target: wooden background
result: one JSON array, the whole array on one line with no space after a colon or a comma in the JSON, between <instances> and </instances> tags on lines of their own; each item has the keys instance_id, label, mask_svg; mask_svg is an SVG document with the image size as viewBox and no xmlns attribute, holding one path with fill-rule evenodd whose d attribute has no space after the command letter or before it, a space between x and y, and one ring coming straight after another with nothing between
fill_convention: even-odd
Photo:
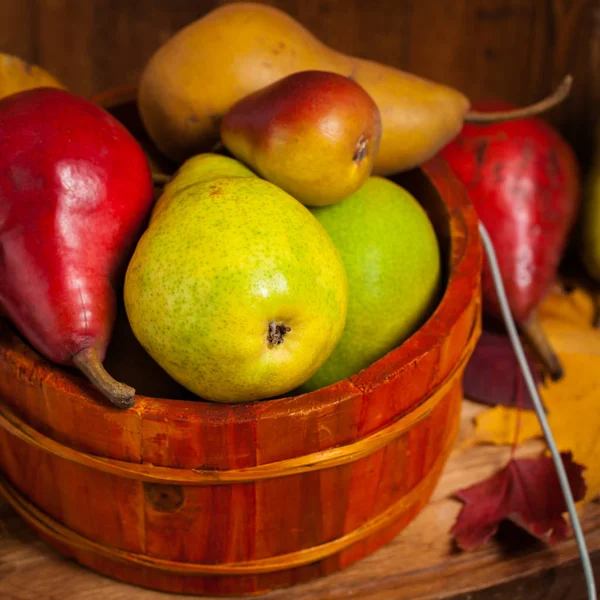
<instances>
[{"instance_id":1,"label":"wooden background","mask_svg":"<svg viewBox=\"0 0 600 600\"><path fill-rule=\"evenodd\" d=\"M576 77L573 92L568 102L548 115L574 147L582 163L587 163L593 146L593 129L600 107L600 0L269 0L274 4L290 13L328 44L342 51L381 61L457 87L474 100L497 96L517 104L531 102L548 93L568 71ZM180 28L220 4L223 0L0 0L0 51L14 54L48 68L76 93L89 94L111 87L135 82L145 62L156 48Z\"/></svg>"}]
</instances>

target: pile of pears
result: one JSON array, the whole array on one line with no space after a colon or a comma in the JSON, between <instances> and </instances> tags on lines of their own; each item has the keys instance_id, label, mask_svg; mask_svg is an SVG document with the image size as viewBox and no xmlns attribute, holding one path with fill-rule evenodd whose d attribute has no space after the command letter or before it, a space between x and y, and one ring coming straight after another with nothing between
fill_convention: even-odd
<instances>
[{"instance_id":1,"label":"pile of pears","mask_svg":"<svg viewBox=\"0 0 600 600\"><path fill-rule=\"evenodd\" d=\"M368 73L357 61L336 57L283 12L260 5L240 4L219 8L176 34L151 58L141 77L137 100L142 120L155 145L178 166L156 204L127 269L123 294L127 315L136 338L157 363L179 383L206 401L246 402L317 390L355 375L407 339L426 320L438 302L442 285L440 251L435 231L423 207L406 189L373 171L385 150L385 117L373 96L359 83ZM420 161L418 147L432 140L413 140L412 160ZM257 29L274 40L265 39L255 40ZM446 106L439 119L456 109ZM186 88L175 83L186 80Z\"/></svg>"},{"instance_id":2,"label":"pile of pears","mask_svg":"<svg viewBox=\"0 0 600 600\"><path fill-rule=\"evenodd\" d=\"M102 365L115 323L115 294L122 293L129 325L143 348L170 376L199 398L217 402L248 402L317 390L354 376L410 337L431 316L443 289L440 249L432 223L417 199L388 177L416 166L433 156L457 135L465 121L511 118L512 113L478 115L461 92L378 63L347 56L330 49L284 12L262 4L237 3L222 5L178 32L158 49L145 66L139 82L137 104L144 128L162 160L151 158L116 119L91 102L73 94L52 76L19 60L0 56L0 129L0 308L27 340L51 362L78 368L117 408L132 406L136 390L111 378ZM171 167L153 176L164 183L157 197L152 194L152 172L159 164ZM95 231L96 252L90 252L86 241Z\"/></svg>"},{"instance_id":3,"label":"pile of pears","mask_svg":"<svg viewBox=\"0 0 600 600\"><path fill-rule=\"evenodd\" d=\"M333 72L303 71L285 78L235 104L222 120L221 139L228 153L203 152L186 159L166 185L152 211L148 226L139 240L125 275L124 300L129 322L138 341L173 379L202 399L221 402L247 402L323 388L358 373L411 335L428 317L437 300L441 284L440 250L434 229L424 209L408 191L386 178L370 175L382 130L378 108L360 85Z\"/></svg>"}]
</instances>

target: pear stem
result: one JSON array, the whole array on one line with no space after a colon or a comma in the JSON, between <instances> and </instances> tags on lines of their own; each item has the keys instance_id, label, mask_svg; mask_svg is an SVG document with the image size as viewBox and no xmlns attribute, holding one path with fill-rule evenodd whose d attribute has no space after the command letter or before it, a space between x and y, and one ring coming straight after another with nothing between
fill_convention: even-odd
<instances>
[{"instance_id":1,"label":"pear stem","mask_svg":"<svg viewBox=\"0 0 600 600\"><path fill-rule=\"evenodd\" d=\"M93 384L111 401L113 405L119 408L129 408L133 406L135 402L135 389L112 378L109 373L105 370L100 360L94 347L88 347L78 352L72 357L72 361Z\"/></svg>"},{"instance_id":2,"label":"pear stem","mask_svg":"<svg viewBox=\"0 0 600 600\"><path fill-rule=\"evenodd\" d=\"M219 140L210 148L209 153L218 153L223 151L226 150L225 146L222 141L223 140Z\"/></svg>"},{"instance_id":3,"label":"pear stem","mask_svg":"<svg viewBox=\"0 0 600 600\"><path fill-rule=\"evenodd\" d=\"M154 184L159 186L163 185L169 182L171 178L171 176L163 173L152 172L152 180Z\"/></svg>"},{"instance_id":4,"label":"pear stem","mask_svg":"<svg viewBox=\"0 0 600 600\"><path fill-rule=\"evenodd\" d=\"M531 105L525 107L513 109L505 111L489 112L470 111L466 113L464 121L474 123L492 123L524 118L535 116L548 110L559 104L569 95L573 80L572 75L566 75L555 91L545 98Z\"/></svg>"},{"instance_id":5,"label":"pear stem","mask_svg":"<svg viewBox=\"0 0 600 600\"><path fill-rule=\"evenodd\" d=\"M553 381L557 381L561 379L564 373L562 364L552 347L544 331L543 330L535 312L534 312L525 323L521 324L521 328L526 339L536 352Z\"/></svg>"}]
</instances>

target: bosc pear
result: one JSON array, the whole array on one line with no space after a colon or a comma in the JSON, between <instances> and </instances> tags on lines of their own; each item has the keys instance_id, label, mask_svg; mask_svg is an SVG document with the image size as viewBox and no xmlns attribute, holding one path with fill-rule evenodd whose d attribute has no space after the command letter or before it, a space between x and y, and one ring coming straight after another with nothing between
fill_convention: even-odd
<instances>
[{"instance_id":1,"label":"bosc pear","mask_svg":"<svg viewBox=\"0 0 600 600\"><path fill-rule=\"evenodd\" d=\"M438 301L441 284L441 262L439 246L435 231L424 209L406 189L386 178L375 176L368 179L359 191L337 204L311 209L314 215L327 231L339 252L346 270L348 281L348 308L345 328L339 343L319 371L299 389L304 392L321 388L357 374L407 339L430 316Z\"/></svg>"},{"instance_id":2,"label":"bosc pear","mask_svg":"<svg viewBox=\"0 0 600 600\"><path fill-rule=\"evenodd\" d=\"M243 166L228 157L213 155L190 159L167 186L157 204L147 228L138 243L125 275L124 300L129 322L138 341L163 369L182 385L204 400L220 402L245 402L275 397L295 388L316 372L339 341L345 322L347 306L347 279L341 259L326 231L305 206L273 184L254 175L247 175ZM198 168L198 181L194 183L194 167ZM210 179L211 163L216 177Z\"/></svg>"}]
</instances>

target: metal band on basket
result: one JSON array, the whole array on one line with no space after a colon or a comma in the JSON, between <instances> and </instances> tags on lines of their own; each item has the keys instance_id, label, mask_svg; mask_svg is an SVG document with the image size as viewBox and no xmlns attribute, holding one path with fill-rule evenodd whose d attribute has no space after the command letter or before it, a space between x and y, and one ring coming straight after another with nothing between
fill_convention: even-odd
<instances>
[{"instance_id":1,"label":"metal band on basket","mask_svg":"<svg viewBox=\"0 0 600 600\"><path fill-rule=\"evenodd\" d=\"M145 567L180 575L255 575L299 567L324 559L341 551L364 539L391 524L407 510L430 495L452 448L453 435L449 435L447 444L441 451L431 469L423 479L406 494L380 514L340 537L319 545L285 554L259 559L234 563L206 564L179 562L156 558L104 545L89 539L64 526L39 510L0 476L0 492L21 517L42 535L53 541L116 561L139 567ZM457 421L453 427L459 426Z\"/></svg>"}]
</instances>

